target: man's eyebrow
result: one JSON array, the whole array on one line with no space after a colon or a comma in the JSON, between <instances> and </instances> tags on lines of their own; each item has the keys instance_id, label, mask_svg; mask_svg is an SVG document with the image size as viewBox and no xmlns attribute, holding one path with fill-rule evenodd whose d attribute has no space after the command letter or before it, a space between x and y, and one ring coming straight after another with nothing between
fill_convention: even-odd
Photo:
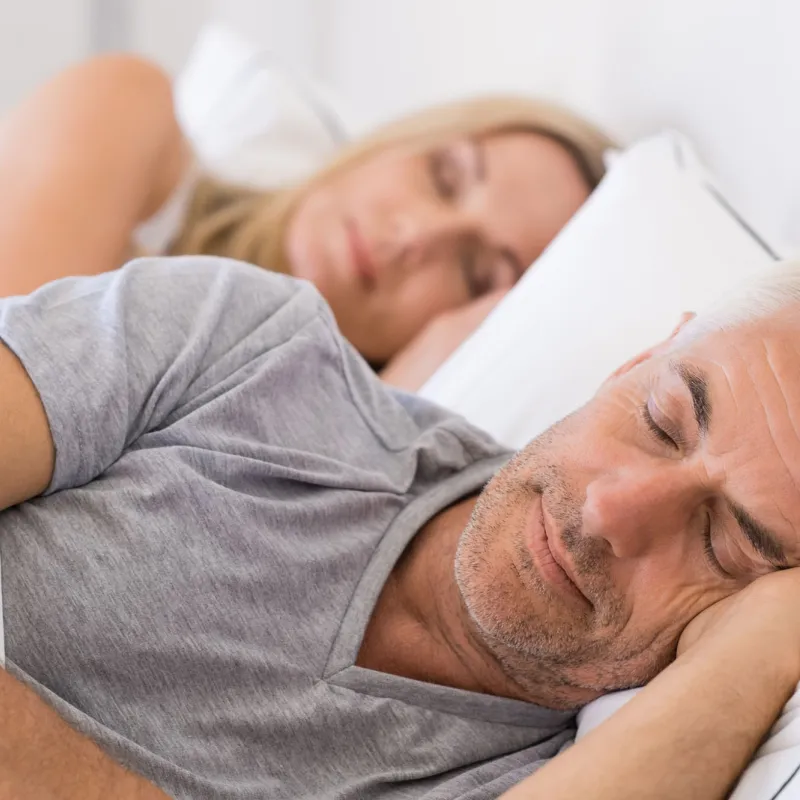
<instances>
[{"instance_id":1,"label":"man's eyebrow","mask_svg":"<svg viewBox=\"0 0 800 800\"><path fill-rule=\"evenodd\" d=\"M742 507L728 500L726 504L740 527L743 533L755 551L774 566L779 567L785 567L789 565L788 559L784 548L777 536L768 529L759 523Z\"/></svg>"},{"instance_id":2,"label":"man's eyebrow","mask_svg":"<svg viewBox=\"0 0 800 800\"><path fill-rule=\"evenodd\" d=\"M670 368L684 383L691 396L694 415L701 435L705 435L709 430L711 418L712 408L709 396L708 381L706 374L697 367L689 365L684 362L675 360L670 363Z\"/></svg>"}]
</instances>

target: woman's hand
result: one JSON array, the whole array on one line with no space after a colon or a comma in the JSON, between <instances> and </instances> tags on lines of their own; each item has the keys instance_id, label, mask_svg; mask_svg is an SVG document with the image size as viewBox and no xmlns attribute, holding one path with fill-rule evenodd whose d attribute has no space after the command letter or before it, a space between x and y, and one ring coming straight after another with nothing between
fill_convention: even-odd
<instances>
[{"instance_id":1,"label":"woman's hand","mask_svg":"<svg viewBox=\"0 0 800 800\"><path fill-rule=\"evenodd\" d=\"M417 391L450 356L479 326L507 293L505 289L481 297L462 307L447 311L435 318L398 354L389 363L379 375L386 383L408 391Z\"/></svg>"}]
</instances>

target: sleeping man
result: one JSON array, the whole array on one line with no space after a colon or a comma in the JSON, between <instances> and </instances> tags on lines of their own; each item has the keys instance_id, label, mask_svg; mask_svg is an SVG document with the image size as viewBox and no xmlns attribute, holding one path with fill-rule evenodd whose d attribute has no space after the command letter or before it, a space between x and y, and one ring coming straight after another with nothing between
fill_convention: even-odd
<instances>
[{"instance_id":1,"label":"sleeping man","mask_svg":"<svg viewBox=\"0 0 800 800\"><path fill-rule=\"evenodd\" d=\"M382 385L338 333L328 309L309 285L218 259L143 260L101 277L62 280L26 297L0 301L0 543L7 671L0 671L0 797L251 800L273 798L476 800L488 798L722 798L800 679L800 617L783 611L800 603L800 551L800 268L785 267L720 313L688 321L666 342L618 369L590 402L513 456L458 416ZM572 747L574 710L607 691L650 682L623 710Z\"/></svg>"}]
</instances>

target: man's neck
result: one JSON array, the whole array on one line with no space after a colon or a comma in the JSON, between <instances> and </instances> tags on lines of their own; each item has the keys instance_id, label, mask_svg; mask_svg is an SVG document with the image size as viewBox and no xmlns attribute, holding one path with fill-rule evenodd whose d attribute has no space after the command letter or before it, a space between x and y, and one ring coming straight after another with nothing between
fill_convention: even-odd
<instances>
[{"instance_id":1,"label":"man's neck","mask_svg":"<svg viewBox=\"0 0 800 800\"><path fill-rule=\"evenodd\" d=\"M496 661L474 636L455 581L454 566L458 542L476 502L473 497L456 504L437 515L419 531L395 566L382 591L366 630L356 664L362 667L418 680L472 691L528 700L520 688L504 674Z\"/></svg>"}]
</instances>

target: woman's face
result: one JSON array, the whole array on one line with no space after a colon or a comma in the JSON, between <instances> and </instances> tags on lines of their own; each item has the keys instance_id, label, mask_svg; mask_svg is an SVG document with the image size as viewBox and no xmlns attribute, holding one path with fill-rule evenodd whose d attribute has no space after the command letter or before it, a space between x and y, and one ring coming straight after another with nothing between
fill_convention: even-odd
<instances>
[{"instance_id":1,"label":"woman's face","mask_svg":"<svg viewBox=\"0 0 800 800\"><path fill-rule=\"evenodd\" d=\"M541 135L514 132L473 139L457 139L429 152L406 146L389 148L313 188L298 206L287 231L286 249L292 275L312 281L330 304L343 335L372 363L384 363L400 350L437 314L464 305L486 293L512 286L589 195L589 188L570 154L557 142Z\"/></svg>"}]
</instances>

